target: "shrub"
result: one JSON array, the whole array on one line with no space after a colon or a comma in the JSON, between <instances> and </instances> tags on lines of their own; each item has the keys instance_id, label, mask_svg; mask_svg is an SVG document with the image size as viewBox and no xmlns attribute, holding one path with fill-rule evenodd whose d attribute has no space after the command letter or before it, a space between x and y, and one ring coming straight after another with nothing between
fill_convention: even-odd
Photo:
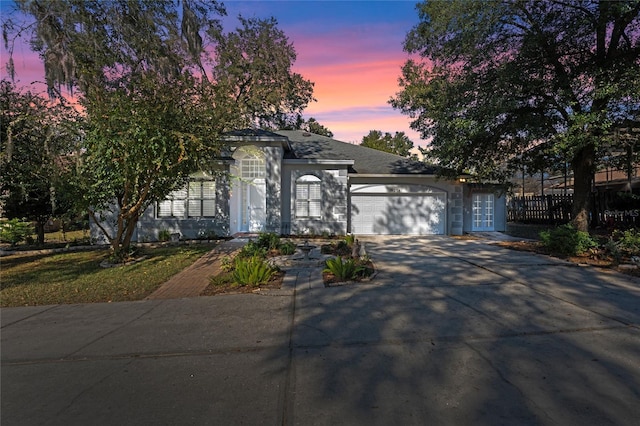
<instances>
[{"instance_id":1,"label":"shrub","mask_svg":"<svg viewBox=\"0 0 640 426\"><path fill-rule=\"evenodd\" d=\"M609 239L605 242L604 247L605 252L609 254L613 259L616 263L620 263L622 259L622 254L620 249L616 241L611 237L609 237Z\"/></svg>"},{"instance_id":2,"label":"shrub","mask_svg":"<svg viewBox=\"0 0 640 426\"><path fill-rule=\"evenodd\" d=\"M321 253L326 254L331 254L339 256L346 256L351 254L351 249L345 240L342 240L328 244L326 244L321 246Z\"/></svg>"},{"instance_id":3,"label":"shrub","mask_svg":"<svg viewBox=\"0 0 640 426\"><path fill-rule=\"evenodd\" d=\"M279 249L281 254L284 255L290 255L294 254L296 249L296 245L294 243L290 241L285 241L287 242L281 243Z\"/></svg>"},{"instance_id":4,"label":"shrub","mask_svg":"<svg viewBox=\"0 0 640 426\"><path fill-rule=\"evenodd\" d=\"M3 223L0 228L0 241L11 244L11 246L16 246L20 242L25 240L31 236L33 232L33 226L28 222L23 222L16 218L14 218Z\"/></svg>"},{"instance_id":5,"label":"shrub","mask_svg":"<svg viewBox=\"0 0 640 426\"><path fill-rule=\"evenodd\" d=\"M170 240L171 236L171 232L167 229L163 229L158 232L158 240L162 242L165 242Z\"/></svg>"},{"instance_id":6,"label":"shrub","mask_svg":"<svg viewBox=\"0 0 640 426\"><path fill-rule=\"evenodd\" d=\"M236 258L233 274L234 281L242 285L256 286L268 282L275 271L275 269L270 266L260 257L255 256L250 258Z\"/></svg>"},{"instance_id":7,"label":"shrub","mask_svg":"<svg viewBox=\"0 0 640 426\"><path fill-rule=\"evenodd\" d=\"M254 241L249 241L241 250L237 257L244 258L250 258L255 257L266 258L267 249L259 245Z\"/></svg>"},{"instance_id":8,"label":"shrub","mask_svg":"<svg viewBox=\"0 0 640 426\"><path fill-rule=\"evenodd\" d=\"M279 248L280 242L280 238L278 234L272 233L260 233L255 243L260 247L262 247L268 250L275 250Z\"/></svg>"},{"instance_id":9,"label":"shrub","mask_svg":"<svg viewBox=\"0 0 640 426\"><path fill-rule=\"evenodd\" d=\"M584 254L590 249L598 246L597 242L592 238L588 232L580 231L576 230L572 225L567 224L548 231L541 231L540 236L542 244L553 253L565 256L572 256Z\"/></svg>"},{"instance_id":10,"label":"shrub","mask_svg":"<svg viewBox=\"0 0 640 426\"><path fill-rule=\"evenodd\" d=\"M354 234L349 234L345 236L344 241L348 246L352 246L355 243L356 237Z\"/></svg>"},{"instance_id":11,"label":"shrub","mask_svg":"<svg viewBox=\"0 0 640 426\"><path fill-rule=\"evenodd\" d=\"M614 231L612 238L616 241L616 245L620 251L629 256L640 256L640 230L632 228L625 231Z\"/></svg>"},{"instance_id":12,"label":"shrub","mask_svg":"<svg viewBox=\"0 0 640 426\"><path fill-rule=\"evenodd\" d=\"M234 268L234 263L233 259L229 256L225 256L220 259L220 269L224 272L231 272Z\"/></svg>"},{"instance_id":13,"label":"shrub","mask_svg":"<svg viewBox=\"0 0 640 426\"><path fill-rule=\"evenodd\" d=\"M351 280L356 278L366 269L363 265L359 265L354 259L348 259L344 260L340 256L326 260L326 267L322 272L330 272L339 280Z\"/></svg>"}]
</instances>

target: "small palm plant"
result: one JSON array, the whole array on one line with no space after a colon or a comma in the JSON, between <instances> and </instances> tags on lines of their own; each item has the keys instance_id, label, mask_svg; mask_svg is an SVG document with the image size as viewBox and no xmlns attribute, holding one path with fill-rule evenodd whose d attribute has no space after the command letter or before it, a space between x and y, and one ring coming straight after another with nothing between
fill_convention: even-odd
<instances>
[{"instance_id":1,"label":"small palm plant","mask_svg":"<svg viewBox=\"0 0 640 426\"><path fill-rule=\"evenodd\" d=\"M360 265L353 259L348 259L344 260L340 256L326 260L326 268L322 271L331 273L340 281L351 280L356 278L365 270L364 266Z\"/></svg>"},{"instance_id":2,"label":"small palm plant","mask_svg":"<svg viewBox=\"0 0 640 426\"><path fill-rule=\"evenodd\" d=\"M247 258L237 257L235 263L233 274L234 281L242 285L248 285L254 287L268 282L276 270L268 264L260 256L252 256L254 257Z\"/></svg>"},{"instance_id":3,"label":"small palm plant","mask_svg":"<svg viewBox=\"0 0 640 426\"><path fill-rule=\"evenodd\" d=\"M285 255L290 255L294 254L296 250L296 246L293 242L289 241L287 241L279 245L280 254Z\"/></svg>"}]
</instances>

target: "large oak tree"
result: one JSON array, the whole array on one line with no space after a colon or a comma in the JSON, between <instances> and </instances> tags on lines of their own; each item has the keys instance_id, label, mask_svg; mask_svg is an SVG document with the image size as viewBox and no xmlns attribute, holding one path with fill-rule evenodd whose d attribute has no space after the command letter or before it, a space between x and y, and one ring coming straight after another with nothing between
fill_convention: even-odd
<instances>
[{"instance_id":1,"label":"large oak tree","mask_svg":"<svg viewBox=\"0 0 640 426\"><path fill-rule=\"evenodd\" d=\"M30 44L43 58L47 83L52 93L62 85L77 93L86 118L83 164L84 203L118 255L127 251L140 216L149 205L166 197L171 191L184 184L189 175L199 169L210 171L212 161L221 151L218 135L237 126L275 121L290 114L298 114L312 98L312 84L290 70L296 52L273 20L241 19L240 29L224 34L218 18L225 11L219 2L195 0L112 0L107 2L95 0L18 0L19 10L32 19L34 25L22 26L5 22L5 42L10 41L6 34L18 34L25 29L34 28ZM113 214L102 214L114 207Z\"/></svg>"},{"instance_id":2,"label":"large oak tree","mask_svg":"<svg viewBox=\"0 0 640 426\"><path fill-rule=\"evenodd\" d=\"M606 135L615 123L631 118L640 111L640 0L574 0L493 0L477 1L456 0L447 2L427 1L417 5L420 22L407 34L404 50L418 56L404 64L400 81L401 90L390 103L414 119L411 126L431 141L429 154L456 173L470 170L482 179L504 178L510 162L521 161L522 154L537 144L545 143L570 161L574 178L574 224L584 231L588 225L590 188Z\"/></svg>"},{"instance_id":3,"label":"large oak tree","mask_svg":"<svg viewBox=\"0 0 640 426\"><path fill-rule=\"evenodd\" d=\"M246 18L238 17L241 25L236 30L218 37L215 52L212 74L222 100L226 101L225 106L238 113L240 127L255 126L263 128L278 129L291 126L301 117L302 112L313 99L313 83L291 69L297 56L293 45L284 32L277 27L277 21L273 18L268 19Z\"/></svg>"}]
</instances>

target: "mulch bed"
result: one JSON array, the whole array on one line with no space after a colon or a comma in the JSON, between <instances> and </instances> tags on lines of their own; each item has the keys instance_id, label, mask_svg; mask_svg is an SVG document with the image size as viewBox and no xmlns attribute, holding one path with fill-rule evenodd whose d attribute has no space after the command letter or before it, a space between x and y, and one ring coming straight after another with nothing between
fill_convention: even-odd
<instances>
[{"instance_id":1,"label":"mulch bed","mask_svg":"<svg viewBox=\"0 0 640 426\"><path fill-rule=\"evenodd\" d=\"M222 294L240 294L255 293L262 290L275 289L281 289L282 283L285 273L280 271L273 274L273 275L268 283L256 287L246 286L239 286L232 283L221 285L209 284L205 290L199 295L204 296L210 296Z\"/></svg>"},{"instance_id":2,"label":"mulch bed","mask_svg":"<svg viewBox=\"0 0 640 426\"><path fill-rule=\"evenodd\" d=\"M540 241L503 241L496 244L500 246L514 250L531 252L560 258L576 264L593 266L602 268L615 270L628 275L640 277L640 269L628 269L620 268L618 264L610 257L600 251L595 251L589 254L578 256L556 256L544 247Z\"/></svg>"}]
</instances>

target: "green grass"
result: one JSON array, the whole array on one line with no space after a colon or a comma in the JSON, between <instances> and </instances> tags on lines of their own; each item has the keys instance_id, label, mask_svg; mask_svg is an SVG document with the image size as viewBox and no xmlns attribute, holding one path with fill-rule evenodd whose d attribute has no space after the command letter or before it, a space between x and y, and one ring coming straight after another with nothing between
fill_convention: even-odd
<instances>
[{"instance_id":1,"label":"green grass","mask_svg":"<svg viewBox=\"0 0 640 426\"><path fill-rule=\"evenodd\" d=\"M147 255L146 259L131 265L108 268L102 268L99 263L108 257L109 252L105 250L63 253L52 255L38 255L18 254L0 258L0 307L80 303L109 302L139 300L149 295L163 283L212 249L211 245L202 244L193 246L175 246L141 250L141 255Z\"/></svg>"}]
</instances>

